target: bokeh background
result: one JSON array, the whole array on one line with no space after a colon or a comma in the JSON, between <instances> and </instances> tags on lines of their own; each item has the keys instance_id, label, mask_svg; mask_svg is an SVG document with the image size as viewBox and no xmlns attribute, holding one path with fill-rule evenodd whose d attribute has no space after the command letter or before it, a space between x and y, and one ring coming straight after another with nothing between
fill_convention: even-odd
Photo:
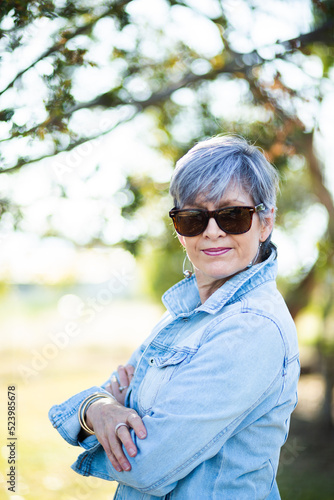
<instances>
[{"instance_id":1,"label":"bokeh background","mask_svg":"<svg viewBox=\"0 0 334 500\"><path fill-rule=\"evenodd\" d=\"M89 0L9 0L0 4L0 303L1 442L0 498L15 500L112 500L115 484L76 475L69 467L79 453L60 438L47 419L48 408L81 390L104 381L116 366L125 362L134 348L146 337L162 313L161 294L182 277L183 255L166 214L173 204L168 194L168 183L176 160L199 140L219 133L239 133L260 147L281 173L281 188L274 239L279 249L279 286L296 321L300 345L302 370L299 387L299 403L293 416L290 435L281 453L278 480L283 500L334 500L333 386L334 382L334 33L334 3L330 0L120 0L106 2ZM17 477L15 494L8 491L7 386L16 386Z\"/></svg>"}]
</instances>

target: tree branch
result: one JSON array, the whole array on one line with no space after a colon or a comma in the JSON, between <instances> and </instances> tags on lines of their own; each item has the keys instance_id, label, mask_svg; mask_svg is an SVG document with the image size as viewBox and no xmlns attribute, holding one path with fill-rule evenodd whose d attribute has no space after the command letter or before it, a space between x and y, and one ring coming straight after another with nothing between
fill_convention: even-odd
<instances>
[{"instance_id":1,"label":"tree branch","mask_svg":"<svg viewBox=\"0 0 334 500\"><path fill-rule=\"evenodd\" d=\"M143 107L155 104L169 97L175 91L186 86L205 80L211 80L215 78L220 74L225 73L236 73L234 72L244 73L252 68L274 60L278 58L283 58L290 53L297 50L311 42L320 41L325 33L329 34L334 25L334 21L330 20L321 27L307 34L303 34L298 37L274 44L284 45L288 48L284 54L277 55L270 59L266 59L259 55L257 50L247 53L237 53L229 48L229 52L233 55L234 59L231 63L225 65L214 69L205 74L197 75L193 73L188 73L181 79L160 92L155 93L146 101L142 101ZM84 109L102 105L104 107L109 93L105 93L87 102L79 103L70 110L69 114L79 109ZM139 106L141 103L131 101L123 104L135 104ZM249 61L245 64L245 57Z\"/></svg>"},{"instance_id":2,"label":"tree branch","mask_svg":"<svg viewBox=\"0 0 334 500\"><path fill-rule=\"evenodd\" d=\"M0 167L0 174L17 171L21 169L23 166L40 161L47 158L53 157L59 154L64 152L68 152L79 146L88 142L94 140L111 132L119 126L128 122L132 120L141 110L134 107L134 112L130 115L120 120L114 125L107 130L99 132L99 133L87 138L82 138L74 142L70 143L68 147L64 149L60 149L56 150L52 153L43 155L37 158L31 159L27 161L24 159L21 160L15 165L6 169Z\"/></svg>"},{"instance_id":3,"label":"tree branch","mask_svg":"<svg viewBox=\"0 0 334 500\"><path fill-rule=\"evenodd\" d=\"M63 47L67 42L75 37L88 31L101 19L110 15L117 9L126 5L133 0L122 0L108 9L103 13L86 24L78 28L71 33L66 32L66 37L64 37L58 42L44 52L28 66L16 74L12 81L0 92L0 96L13 86L18 79L29 70L42 60Z\"/></svg>"},{"instance_id":4,"label":"tree branch","mask_svg":"<svg viewBox=\"0 0 334 500\"><path fill-rule=\"evenodd\" d=\"M332 196L330 192L327 188L324 183L324 178L320 166L319 161L316 157L314 153L313 142L313 133L309 133L304 135L303 148L303 153L308 160L309 170L311 175L314 192L319 199L321 203L326 209L328 213L329 219L328 227L329 235L334 246L334 204Z\"/></svg>"},{"instance_id":5,"label":"tree branch","mask_svg":"<svg viewBox=\"0 0 334 500\"><path fill-rule=\"evenodd\" d=\"M313 191L327 211L329 216L327 229L330 243L327 255L327 263L333 262L334 256L334 204L333 199L329 191L325 185L319 162L314 153L313 144L313 132L304 134L301 140L295 142L300 154L304 155L307 159L312 182ZM323 255L320 255L312 267L296 287L287 294L286 301L292 316L295 317L310 301L315 285L319 279L318 273L319 265L319 261L323 259Z\"/></svg>"},{"instance_id":6,"label":"tree branch","mask_svg":"<svg viewBox=\"0 0 334 500\"><path fill-rule=\"evenodd\" d=\"M186 74L183 78L164 89L154 94L145 101L137 101L133 100L123 101L118 98L117 106L133 106L137 109L133 116L135 116L140 112L152 105L156 105L168 99L172 93L181 88L203 81L214 80L219 74L228 73L237 73L246 74L249 70L266 62L274 61L277 57L284 58L287 54L299 49L303 44L307 44L310 40L315 41L315 36L321 35L329 30L329 25L333 25L332 21L327 23L320 28L309 33L301 35L299 37L277 43L289 45L289 50L282 54L271 59L265 59L255 51L246 54L233 52L234 59L229 63L211 70L205 74L197 75L193 73ZM5 169L0 170L0 174L6 172L18 170L23 166L60 153L69 151L77 146L110 132L115 129L118 125L125 122L121 119L117 124L107 131L91 137L81 139L71 144L64 150L56 150L53 154L47 155L31 160L18 162L15 166ZM88 102L78 103L62 116L66 117L70 116L77 110L101 106L110 109L116 106L110 101L115 98L109 91ZM52 124L54 120L48 120L19 135L26 136L34 132L40 127ZM124 0L117 5L129 3L132 0ZM132 118L126 118L126 122ZM297 45L297 40L301 41Z\"/></svg>"},{"instance_id":7,"label":"tree branch","mask_svg":"<svg viewBox=\"0 0 334 500\"><path fill-rule=\"evenodd\" d=\"M330 19L323 24L323 25L316 29L308 33L302 34L292 39L284 41L278 42L276 43L293 48L298 48L306 46L310 43L319 42L325 42L329 44L334 44L333 32L334 24L334 19Z\"/></svg>"}]
</instances>

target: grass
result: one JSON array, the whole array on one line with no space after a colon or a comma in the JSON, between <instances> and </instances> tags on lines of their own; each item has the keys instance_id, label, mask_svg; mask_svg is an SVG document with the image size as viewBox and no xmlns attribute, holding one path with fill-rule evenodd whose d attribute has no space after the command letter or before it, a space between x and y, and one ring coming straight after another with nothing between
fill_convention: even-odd
<instances>
[{"instance_id":1,"label":"grass","mask_svg":"<svg viewBox=\"0 0 334 500\"><path fill-rule=\"evenodd\" d=\"M287 461L286 466L280 466L281 471L279 471L278 482L282 500L334 500L334 429L330 430L326 430L319 425L312 421L306 421L295 416L292 420L290 431L289 438L285 446L288 450L286 455ZM280 458L284 457L284 447Z\"/></svg>"},{"instance_id":2,"label":"grass","mask_svg":"<svg viewBox=\"0 0 334 500\"><path fill-rule=\"evenodd\" d=\"M32 355L31 351L8 350L0 352L0 374L1 378L0 393L0 423L2 431L0 466L1 500L112 500L117 484L112 482L82 477L73 472L70 466L75 460L80 449L67 445L52 427L47 417L48 410L53 404L61 402L76 392L104 381L112 369L127 358L130 353L128 349L115 349L90 346L76 347L72 345L58 353L54 359L50 359L44 368L26 380L22 379L16 370L20 366L31 367ZM334 500L334 485L333 464L334 450L333 437L311 422L304 421L295 417L292 423L290 435L282 453L278 479L282 500ZM7 490L6 475L8 471L7 424L7 387L14 384L17 388L17 471L18 477L16 494L11 496Z\"/></svg>"},{"instance_id":3,"label":"grass","mask_svg":"<svg viewBox=\"0 0 334 500\"><path fill-rule=\"evenodd\" d=\"M53 404L60 403L76 392L104 381L108 374L109 367L117 365L129 354L121 351L114 352L112 358L109 352L87 348L78 351L72 348L59 353L57 359L51 360L46 367L35 376L24 382L12 368L21 365L30 366L31 356L26 351L16 352L14 361L14 353L8 350L2 353L0 358L1 374L1 419L0 424L2 429L7 429L7 386L15 384L17 388L16 392L17 410L17 466L18 480L15 500L87 500L101 498L108 500L113 498L117 484L93 478L85 478L78 475L70 468L81 449L68 445L53 428L47 417L48 411ZM5 476L9 469L7 461L9 454L3 439L0 463L2 487L0 493L0 499L9 499Z\"/></svg>"}]
</instances>

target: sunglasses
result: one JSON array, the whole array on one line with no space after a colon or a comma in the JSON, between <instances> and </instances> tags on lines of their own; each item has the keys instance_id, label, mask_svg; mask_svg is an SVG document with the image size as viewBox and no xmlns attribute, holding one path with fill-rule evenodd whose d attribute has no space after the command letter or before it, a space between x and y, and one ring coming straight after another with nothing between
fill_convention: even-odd
<instances>
[{"instance_id":1,"label":"sunglasses","mask_svg":"<svg viewBox=\"0 0 334 500\"><path fill-rule=\"evenodd\" d=\"M262 203L254 207L248 206L235 206L218 209L219 210L210 211L203 209L178 209L174 208L170 210L169 215L173 221L175 229L180 235L188 237L196 236L204 232L208 224L210 218L214 218L220 229L226 233L236 235L246 233L251 229L253 214L265 210L265 205Z\"/></svg>"}]
</instances>

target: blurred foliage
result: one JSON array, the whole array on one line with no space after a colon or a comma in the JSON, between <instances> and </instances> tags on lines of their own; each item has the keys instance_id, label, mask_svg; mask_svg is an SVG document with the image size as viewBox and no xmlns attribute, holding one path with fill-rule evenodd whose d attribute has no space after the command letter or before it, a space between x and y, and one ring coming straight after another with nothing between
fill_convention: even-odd
<instances>
[{"instance_id":1,"label":"blurred foliage","mask_svg":"<svg viewBox=\"0 0 334 500\"><path fill-rule=\"evenodd\" d=\"M144 283L146 290L152 298L161 300L161 297L167 289L166 283L172 285L184 278L182 271L185 254L183 247L180 244L171 226L171 222L168 222L170 232L175 237L170 237L168 232L164 233L158 244L153 245L147 241L143 247L140 260L144 277L142 281Z\"/></svg>"},{"instance_id":2,"label":"blurred foliage","mask_svg":"<svg viewBox=\"0 0 334 500\"><path fill-rule=\"evenodd\" d=\"M150 22L149 14L140 13L140 1L127 0L109 1L36 1L11 0L0 4L0 71L11 64L15 72L0 91L0 97L5 104L0 112L1 132L0 173L16 173L35 161L72 150L102 134L111 132L141 114L145 115L153 125L147 144L172 164L198 140L223 132L242 134L261 147L280 172L283 182L277 222L289 235L297 227L307 209L320 204L328 216L328 225L318 241L318 251L314 262L282 285L293 317L300 315L312 304L316 304L323 332L319 347L323 356L323 367L329 366L334 341L332 324L333 304L331 291L334 266L334 198L326 185L324 168L314 146L321 105L329 89L333 89L334 43L334 3L330 0L311 0L313 18L307 31L287 40L278 40L262 48L256 48L250 31L248 35L249 51L241 52L234 46L239 34L232 17L233 3L226 1L213 0L210 6L194 7L192 1L166 0L160 4L166 13L166 26L173 24L173 14L181 11L208 24L221 42L215 53L193 46L182 37ZM181 277L183 253L165 215L171 203L167 196L168 186L146 176L128 175L120 191L120 212L128 232L118 243L140 258L147 273L151 293L155 298ZM94 93L89 80L85 81L83 70L93 68L98 70L105 64L98 56L101 51L100 22L107 22L113 39L105 48L111 77L109 88ZM92 132L90 127L73 128L73 119L82 109L111 117L109 127ZM20 229L24 221L24 210L7 200L1 200L0 222ZM219 97L231 82L240 94L239 112L232 115L221 109ZM29 58L22 57L22 49L33 44L40 29L49 29L48 42ZM262 2L241 0L235 4L252 20L267 8ZM104 224L111 223L107 216L101 216L101 227L86 245L106 245ZM27 93L36 91L29 78L40 86L40 102L31 109L27 108ZM87 93L87 100L77 99L77 78ZM55 188L61 198L70 196L60 180ZM30 113L24 123L16 117L21 108ZM64 236L50 225L44 236ZM300 82L294 86L289 72L298 72ZM139 223L139 216L147 223L145 229L133 230ZM282 9L289 9L289 0L282 0ZM332 379L328 376L328 398L330 398ZM317 65L317 72L310 72L309 63ZM25 146L25 157L19 156Z\"/></svg>"}]
</instances>

